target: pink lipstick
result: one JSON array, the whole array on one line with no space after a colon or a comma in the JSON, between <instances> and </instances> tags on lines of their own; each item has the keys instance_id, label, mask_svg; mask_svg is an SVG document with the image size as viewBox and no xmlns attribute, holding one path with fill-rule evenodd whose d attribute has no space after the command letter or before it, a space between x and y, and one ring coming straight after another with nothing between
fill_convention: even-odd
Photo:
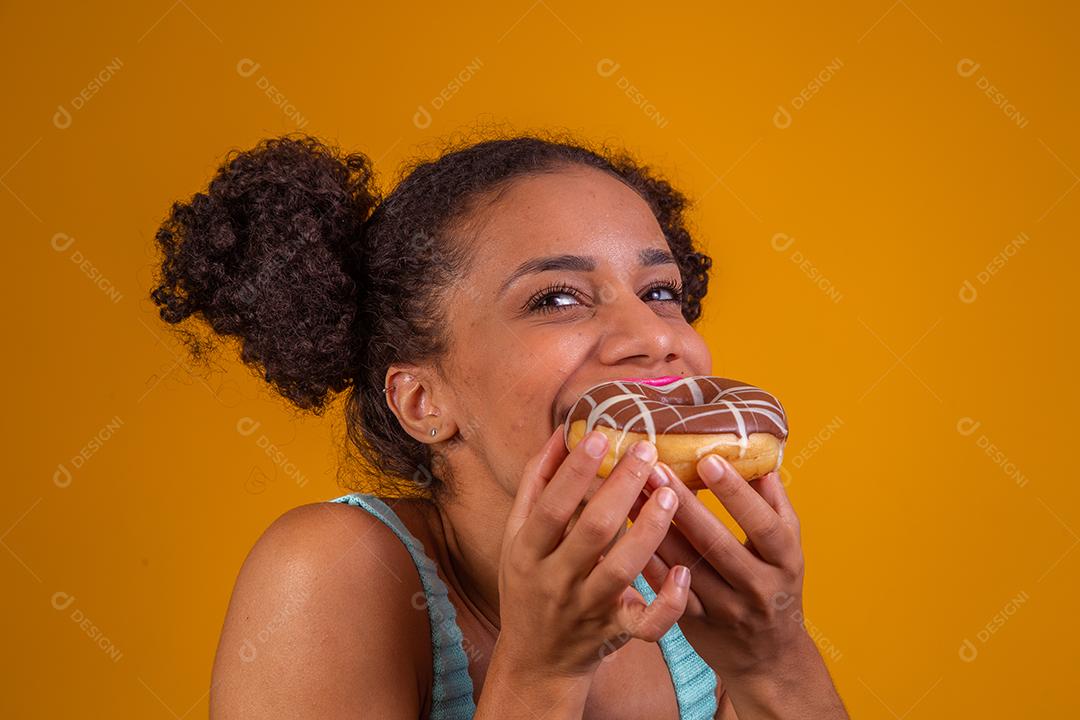
<instances>
[{"instance_id":1,"label":"pink lipstick","mask_svg":"<svg viewBox=\"0 0 1080 720\"><path fill-rule=\"evenodd\" d=\"M620 381L625 382L631 382L649 385L652 386L663 386L677 381L683 378L679 376L660 376L662 377L646 378L625 378Z\"/></svg>"}]
</instances>

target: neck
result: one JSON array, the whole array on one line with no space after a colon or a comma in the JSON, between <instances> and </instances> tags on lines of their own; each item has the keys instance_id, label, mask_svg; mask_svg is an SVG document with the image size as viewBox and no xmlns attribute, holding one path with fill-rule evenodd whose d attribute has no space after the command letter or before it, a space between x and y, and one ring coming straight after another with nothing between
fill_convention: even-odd
<instances>
[{"instance_id":1,"label":"neck","mask_svg":"<svg viewBox=\"0 0 1080 720\"><path fill-rule=\"evenodd\" d=\"M442 541L441 551L445 553L444 571L450 584L479 620L496 636L500 628L498 574L505 523L513 501L484 468L476 467L469 470L457 470L456 477L467 477L469 481L461 484L452 497L436 505L437 514L435 531ZM482 482L485 475L491 482Z\"/></svg>"},{"instance_id":2,"label":"neck","mask_svg":"<svg viewBox=\"0 0 1080 720\"><path fill-rule=\"evenodd\" d=\"M506 522L514 499L507 489L500 485L487 465L470 458L454 466L454 477L468 479L458 484L453 495L435 503L435 512L430 514L428 521L433 537L438 539L439 561L449 584L495 639L501 627L498 574ZM602 558L627 530L625 523L600 552ZM568 523L567 532L572 528L579 516L576 512ZM593 494L586 491L586 500Z\"/></svg>"}]
</instances>

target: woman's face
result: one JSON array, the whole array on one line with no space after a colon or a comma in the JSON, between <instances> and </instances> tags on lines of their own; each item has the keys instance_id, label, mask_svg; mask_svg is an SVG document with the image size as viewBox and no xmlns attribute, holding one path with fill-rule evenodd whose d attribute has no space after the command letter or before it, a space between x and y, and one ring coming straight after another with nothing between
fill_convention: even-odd
<instances>
[{"instance_id":1,"label":"woman's face","mask_svg":"<svg viewBox=\"0 0 1080 720\"><path fill-rule=\"evenodd\" d=\"M680 274L660 227L645 201L624 183L597 169L577 168L516 180L497 202L480 211L469 239L474 257L468 271L449 293L448 317L451 349L441 366L452 416L465 441L457 446L490 468L495 481L513 496L525 464L540 448L581 393L596 382L619 379L711 374L711 355L703 339L681 316Z\"/></svg>"}]
</instances>

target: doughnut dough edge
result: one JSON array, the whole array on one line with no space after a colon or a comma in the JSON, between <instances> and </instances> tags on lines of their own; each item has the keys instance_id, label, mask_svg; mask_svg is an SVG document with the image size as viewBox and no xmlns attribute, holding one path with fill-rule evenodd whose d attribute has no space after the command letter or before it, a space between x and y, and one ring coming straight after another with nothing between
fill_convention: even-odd
<instances>
[{"instance_id":1,"label":"doughnut dough edge","mask_svg":"<svg viewBox=\"0 0 1080 720\"><path fill-rule=\"evenodd\" d=\"M716 454L728 460L746 481L760 477L779 467L782 448L781 440L769 433L749 433L745 450L741 454L737 435L733 433L696 434L690 433L657 434L655 443L659 460L668 466L690 490L701 490L705 487L697 473L696 465L699 459L707 454ZM620 430L598 424L594 429L604 434L609 440L608 451L597 473L599 477L606 478L627 449L639 440L648 440L647 433L627 432L619 444ZM585 435L586 420L577 420L571 424L568 434L568 448L573 449Z\"/></svg>"}]
</instances>

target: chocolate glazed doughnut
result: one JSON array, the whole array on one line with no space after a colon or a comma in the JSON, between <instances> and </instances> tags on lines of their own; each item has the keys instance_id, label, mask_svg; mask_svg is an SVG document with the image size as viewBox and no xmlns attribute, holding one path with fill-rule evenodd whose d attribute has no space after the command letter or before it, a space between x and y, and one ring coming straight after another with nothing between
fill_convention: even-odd
<instances>
[{"instance_id":1,"label":"chocolate glazed doughnut","mask_svg":"<svg viewBox=\"0 0 1080 720\"><path fill-rule=\"evenodd\" d=\"M747 481L779 468L788 431L786 416L782 406L774 396L761 389L736 380L710 376L690 376L659 387L631 381L604 381L588 389L567 412L563 439L570 450L591 430L598 430L609 438L609 450L597 475L606 478L622 454L638 440L647 439L655 444L659 458L692 490L704 488L696 469L697 460L712 452L727 459Z\"/></svg>"}]
</instances>

